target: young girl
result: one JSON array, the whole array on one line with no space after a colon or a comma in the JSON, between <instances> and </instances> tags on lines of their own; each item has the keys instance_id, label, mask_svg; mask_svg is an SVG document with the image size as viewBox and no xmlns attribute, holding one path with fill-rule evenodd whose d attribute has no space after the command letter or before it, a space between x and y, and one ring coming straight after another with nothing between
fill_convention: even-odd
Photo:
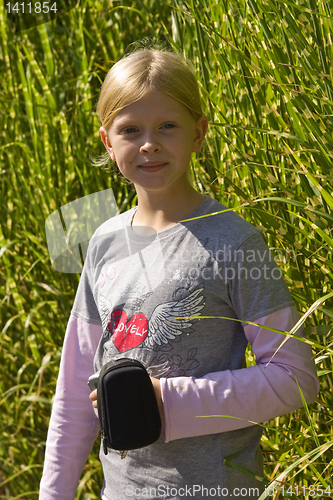
<instances>
[{"instance_id":1,"label":"young girl","mask_svg":"<svg viewBox=\"0 0 333 500\"><path fill-rule=\"evenodd\" d=\"M124 177L135 184L139 205L103 223L91 238L84 267L66 332L47 441L44 470L40 488L40 500L73 500L80 475L99 432L99 420L95 413L97 391L90 393L87 378L110 360L126 357L142 361L152 378L163 423L162 434L157 442L145 448L129 451L123 460L119 451L109 450L109 454L100 453L104 474L103 500L123 500L128 497L158 499L202 498L258 498L265 485L255 477L264 475L260 442L262 427L254 425L302 407L298 383L307 402L312 403L318 394L319 386L309 345L292 338L271 358L285 337L269 330L244 323L250 321L289 332L299 318L294 303L260 231L232 211L221 212L227 208L210 197L197 192L189 182L188 170L192 153L200 151L209 123L202 112L198 86L190 65L179 55L166 51L142 49L117 62L109 72L102 87L97 109L101 125L101 136L108 153ZM249 341L258 365L244 368L244 355ZM199 320L202 315L222 318Z\"/></svg>"}]
</instances>

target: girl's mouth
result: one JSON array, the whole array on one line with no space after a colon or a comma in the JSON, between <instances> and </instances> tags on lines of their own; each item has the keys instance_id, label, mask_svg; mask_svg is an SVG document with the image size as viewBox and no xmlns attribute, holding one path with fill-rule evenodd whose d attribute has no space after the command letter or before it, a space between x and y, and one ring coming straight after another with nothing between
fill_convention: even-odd
<instances>
[{"instance_id":1,"label":"girl's mouth","mask_svg":"<svg viewBox=\"0 0 333 500\"><path fill-rule=\"evenodd\" d=\"M167 163L157 162L147 162L139 166L139 168L144 171L152 172L157 171L163 168Z\"/></svg>"}]
</instances>

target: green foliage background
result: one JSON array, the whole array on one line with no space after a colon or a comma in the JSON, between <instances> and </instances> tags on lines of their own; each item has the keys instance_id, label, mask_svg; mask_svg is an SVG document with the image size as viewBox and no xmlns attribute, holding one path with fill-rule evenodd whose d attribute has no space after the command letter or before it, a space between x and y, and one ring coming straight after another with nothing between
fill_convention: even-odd
<instances>
[{"instance_id":1,"label":"green foliage background","mask_svg":"<svg viewBox=\"0 0 333 500\"><path fill-rule=\"evenodd\" d=\"M147 37L185 53L195 65L210 129L204 146L192 165L193 178L199 191L207 193L232 208L263 231L278 261L305 324L314 352L321 383L321 392L315 404L266 423L262 445L264 453L266 483L304 486L304 498L312 498L310 486L322 484L328 498L333 459L332 442L332 380L333 184L333 89L332 0L182 0L104 1L82 0L73 10L52 22L15 35L10 30L4 4L0 4L0 72L1 76L0 143L0 406L1 410L0 451L0 499L37 498L43 460L46 435L65 328L80 276L60 274L52 268L47 249L44 220L55 210L69 202L94 192L112 187L122 212L136 204L135 191L113 172L90 166L89 159L103 153L95 109L100 86L110 66L124 54L129 44ZM76 498L85 500L99 498L102 476L96 445L82 476ZM252 352L248 350L248 364L253 362ZM235 467L231 458L226 465Z\"/></svg>"}]
</instances>

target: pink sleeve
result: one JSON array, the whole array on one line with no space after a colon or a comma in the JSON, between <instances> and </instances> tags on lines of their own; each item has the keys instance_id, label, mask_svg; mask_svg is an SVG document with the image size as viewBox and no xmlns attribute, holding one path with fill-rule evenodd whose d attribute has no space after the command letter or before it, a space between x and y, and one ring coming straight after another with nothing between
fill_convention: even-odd
<instances>
[{"instance_id":1,"label":"pink sleeve","mask_svg":"<svg viewBox=\"0 0 333 500\"><path fill-rule=\"evenodd\" d=\"M235 370L210 373L201 378L187 377L161 378L161 391L165 417L164 438L165 442L183 438L229 431L246 427L257 423L261 423L301 407L302 402L296 379L308 404L315 401L320 389L310 345L295 339L289 339L274 357L272 361L266 366L285 336L256 326L248 325L243 329L256 357L256 366ZM263 325L289 332L299 319L299 315L295 307L289 307L254 321ZM205 415L224 415L238 417L241 419L220 417L198 418ZM302 328L297 331L296 336L304 336Z\"/></svg>"},{"instance_id":2,"label":"pink sleeve","mask_svg":"<svg viewBox=\"0 0 333 500\"><path fill-rule=\"evenodd\" d=\"M87 384L87 379L94 372L93 360L102 332L102 326L87 323L71 314L67 327L62 353L60 367L47 438L43 475L40 486L39 500L73 500L80 475L99 432L99 421L94 412L89 396L90 390Z\"/></svg>"}]
</instances>

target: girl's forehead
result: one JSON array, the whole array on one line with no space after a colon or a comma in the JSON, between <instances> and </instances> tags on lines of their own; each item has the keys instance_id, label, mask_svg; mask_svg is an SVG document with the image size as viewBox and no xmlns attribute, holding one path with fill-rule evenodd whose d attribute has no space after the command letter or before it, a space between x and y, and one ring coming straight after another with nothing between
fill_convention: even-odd
<instances>
[{"instance_id":1,"label":"girl's forehead","mask_svg":"<svg viewBox=\"0 0 333 500\"><path fill-rule=\"evenodd\" d=\"M142 115L140 114L155 116L163 116L167 115L172 116L177 115L181 117L187 116L191 114L187 107L176 99L161 91L151 91L136 101L126 106L116 114L115 120L117 121L130 115L135 114Z\"/></svg>"},{"instance_id":2,"label":"girl's forehead","mask_svg":"<svg viewBox=\"0 0 333 500\"><path fill-rule=\"evenodd\" d=\"M175 107L183 106L179 101L162 91L154 90L156 91L150 91L147 93L145 95L128 106L135 106L137 107L142 105L145 106L151 103L156 103L161 107L166 106L166 107L170 106Z\"/></svg>"}]
</instances>

